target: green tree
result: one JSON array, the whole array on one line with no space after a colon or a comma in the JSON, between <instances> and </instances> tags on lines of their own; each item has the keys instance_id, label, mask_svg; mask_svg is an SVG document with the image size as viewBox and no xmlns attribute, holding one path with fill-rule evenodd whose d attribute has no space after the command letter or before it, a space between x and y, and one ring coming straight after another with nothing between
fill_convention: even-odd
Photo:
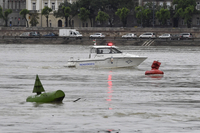
<instances>
[{"instance_id":1,"label":"green tree","mask_svg":"<svg viewBox=\"0 0 200 133\"><path fill-rule=\"evenodd\" d=\"M31 18L31 21L29 23L32 25L30 26L35 26L39 23L38 20L39 19L38 14L39 13L35 12L33 13L29 13Z\"/></svg>"},{"instance_id":2,"label":"green tree","mask_svg":"<svg viewBox=\"0 0 200 133\"><path fill-rule=\"evenodd\" d=\"M26 17L27 15L28 13L29 15L29 10L25 9L23 9L20 11L20 15L22 15L22 17L26 20L27 26L28 28L29 26L28 21Z\"/></svg>"},{"instance_id":3,"label":"green tree","mask_svg":"<svg viewBox=\"0 0 200 133\"><path fill-rule=\"evenodd\" d=\"M93 23L93 19L94 21L96 14L95 16L95 12L99 9L99 5L98 5L94 2L99 2L95 0L79 0L79 11L80 9L79 15L81 12L81 8L84 8L89 11L89 14L86 15L88 16L87 20L89 17L91 26L92 28L94 24Z\"/></svg>"},{"instance_id":4,"label":"green tree","mask_svg":"<svg viewBox=\"0 0 200 133\"><path fill-rule=\"evenodd\" d=\"M48 21L49 15L52 10L52 9L46 6L42 9L42 10L41 14L45 16L47 20L46 19L47 25L48 28Z\"/></svg>"},{"instance_id":5,"label":"green tree","mask_svg":"<svg viewBox=\"0 0 200 133\"><path fill-rule=\"evenodd\" d=\"M140 6L136 6L138 7L135 7L136 14L137 22L141 24L141 26L147 27L145 26L150 26L151 22L152 22L152 18L153 14L152 15L152 10L148 8Z\"/></svg>"},{"instance_id":6,"label":"green tree","mask_svg":"<svg viewBox=\"0 0 200 133\"><path fill-rule=\"evenodd\" d=\"M159 21L162 25L166 25L167 21L170 17L170 11L167 9L161 8L160 10L156 12L156 16Z\"/></svg>"},{"instance_id":7,"label":"green tree","mask_svg":"<svg viewBox=\"0 0 200 133\"><path fill-rule=\"evenodd\" d=\"M74 16L78 15L79 11L78 13L79 5L79 3L77 2L73 2L70 7L71 7L71 10L69 18L69 26L72 27L71 21L73 17L76 17Z\"/></svg>"},{"instance_id":8,"label":"green tree","mask_svg":"<svg viewBox=\"0 0 200 133\"><path fill-rule=\"evenodd\" d=\"M61 3L57 11L53 11L55 12L53 13L56 18L62 18L62 19L64 18L66 23L65 26L66 27L68 27L68 18L69 20L69 24L70 28L72 26L71 23L71 19L77 15L78 13L79 6L79 2L77 1L78 2L73 2L72 4L67 2Z\"/></svg>"},{"instance_id":9,"label":"green tree","mask_svg":"<svg viewBox=\"0 0 200 133\"><path fill-rule=\"evenodd\" d=\"M123 24L123 27L126 27L128 14L129 14L130 10L126 8L120 8L122 9L118 9L115 13L118 17L119 15L119 17Z\"/></svg>"},{"instance_id":10,"label":"green tree","mask_svg":"<svg viewBox=\"0 0 200 133\"><path fill-rule=\"evenodd\" d=\"M147 27L151 26L152 23L155 18L152 17L156 14L153 13L155 12L159 9L155 4L154 6L152 2L149 2L147 3L142 7L140 6L135 7L137 21L141 23L142 23L142 24L145 28L147 25Z\"/></svg>"},{"instance_id":11,"label":"green tree","mask_svg":"<svg viewBox=\"0 0 200 133\"><path fill-rule=\"evenodd\" d=\"M97 17L96 15L96 19L94 20L98 21L103 24L107 19L108 21L109 15L108 14L102 11L99 11Z\"/></svg>"},{"instance_id":12,"label":"green tree","mask_svg":"<svg viewBox=\"0 0 200 133\"><path fill-rule=\"evenodd\" d=\"M66 27L68 27L68 17L70 16L71 8L69 7L62 6L64 7L62 7L63 11L66 24Z\"/></svg>"},{"instance_id":13,"label":"green tree","mask_svg":"<svg viewBox=\"0 0 200 133\"><path fill-rule=\"evenodd\" d=\"M83 7L89 11L89 14L88 14L91 26L92 28L94 25L95 19L98 13L99 10L104 11L106 6L106 2L109 0L79 0L79 8L82 8Z\"/></svg>"},{"instance_id":14,"label":"green tree","mask_svg":"<svg viewBox=\"0 0 200 133\"><path fill-rule=\"evenodd\" d=\"M136 14L137 22L138 23L142 26L143 25L143 21L145 17L144 10L145 9L141 6L136 6L138 7L135 7Z\"/></svg>"},{"instance_id":15,"label":"green tree","mask_svg":"<svg viewBox=\"0 0 200 133\"><path fill-rule=\"evenodd\" d=\"M196 7L196 0L174 0L173 3L175 6L176 4L176 8L174 17L176 18L180 18L180 17L184 19L184 20L187 24L187 27L190 28L191 26L192 20L192 16L198 12L195 7Z\"/></svg>"},{"instance_id":16,"label":"green tree","mask_svg":"<svg viewBox=\"0 0 200 133\"><path fill-rule=\"evenodd\" d=\"M10 9L6 9L3 13L3 10L1 6L0 7L0 18L1 18L5 21L5 25L7 28L7 25L9 17L8 18L9 14L11 14L12 12L12 10Z\"/></svg>"},{"instance_id":17,"label":"green tree","mask_svg":"<svg viewBox=\"0 0 200 133\"><path fill-rule=\"evenodd\" d=\"M138 2L135 2L135 0L104 0L100 1L102 3L98 3L97 7L98 6L97 10L98 9L102 9L100 10L103 11L107 13L108 13L109 17L108 20L110 24L111 28L113 26L116 21L115 22L116 16L115 11L116 13L117 9L127 7L125 8L129 9L131 14L134 15L134 9L137 4L138 6ZM108 7L109 9L110 10L105 10L105 7Z\"/></svg>"},{"instance_id":18,"label":"green tree","mask_svg":"<svg viewBox=\"0 0 200 133\"><path fill-rule=\"evenodd\" d=\"M89 14L90 14L89 10L85 9L87 8L82 7L80 10L80 13L78 15L82 22L83 20L83 22L87 21L88 17L89 19Z\"/></svg>"}]
</instances>

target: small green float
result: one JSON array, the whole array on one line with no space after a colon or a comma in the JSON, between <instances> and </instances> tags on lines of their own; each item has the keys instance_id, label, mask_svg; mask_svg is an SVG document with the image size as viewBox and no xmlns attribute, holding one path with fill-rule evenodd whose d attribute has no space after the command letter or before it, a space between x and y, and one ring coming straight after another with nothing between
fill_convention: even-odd
<instances>
[{"instance_id":1,"label":"small green float","mask_svg":"<svg viewBox=\"0 0 200 133\"><path fill-rule=\"evenodd\" d=\"M41 82L37 74L36 77L36 78L33 90L33 93L37 93L37 95L27 97L26 102L36 102L45 103L58 102L62 102L63 98L64 100L65 94L62 90L59 90L51 92L45 92L45 91ZM42 93L43 92L45 93Z\"/></svg>"}]
</instances>

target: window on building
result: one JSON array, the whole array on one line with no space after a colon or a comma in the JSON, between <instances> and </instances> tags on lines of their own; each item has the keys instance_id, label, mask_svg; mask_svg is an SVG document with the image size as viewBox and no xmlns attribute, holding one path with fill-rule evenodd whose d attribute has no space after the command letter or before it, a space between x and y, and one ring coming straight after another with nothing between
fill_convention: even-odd
<instances>
[{"instance_id":1,"label":"window on building","mask_svg":"<svg viewBox=\"0 0 200 133\"><path fill-rule=\"evenodd\" d=\"M148 3L146 2L142 3L145 5Z\"/></svg>"},{"instance_id":2,"label":"window on building","mask_svg":"<svg viewBox=\"0 0 200 133\"><path fill-rule=\"evenodd\" d=\"M36 3L32 3L32 9L35 10L36 10Z\"/></svg>"},{"instance_id":3,"label":"window on building","mask_svg":"<svg viewBox=\"0 0 200 133\"><path fill-rule=\"evenodd\" d=\"M22 8L22 9L26 8L26 2L25 0Z\"/></svg>"},{"instance_id":4,"label":"window on building","mask_svg":"<svg viewBox=\"0 0 200 133\"><path fill-rule=\"evenodd\" d=\"M108 5L104 8L107 10L110 10L110 5Z\"/></svg>"},{"instance_id":5,"label":"window on building","mask_svg":"<svg viewBox=\"0 0 200 133\"><path fill-rule=\"evenodd\" d=\"M74 20L72 20L72 25L74 28Z\"/></svg>"},{"instance_id":6,"label":"window on building","mask_svg":"<svg viewBox=\"0 0 200 133\"><path fill-rule=\"evenodd\" d=\"M200 10L200 2L197 2L196 5L196 9L199 10Z\"/></svg>"},{"instance_id":7,"label":"window on building","mask_svg":"<svg viewBox=\"0 0 200 133\"><path fill-rule=\"evenodd\" d=\"M167 20L167 25L170 25L170 19Z\"/></svg>"},{"instance_id":8,"label":"window on building","mask_svg":"<svg viewBox=\"0 0 200 133\"><path fill-rule=\"evenodd\" d=\"M86 23L86 27L88 27L88 23Z\"/></svg>"},{"instance_id":9,"label":"window on building","mask_svg":"<svg viewBox=\"0 0 200 133\"><path fill-rule=\"evenodd\" d=\"M52 3L52 10L55 10L55 3Z\"/></svg>"},{"instance_id":10,"label":"window on building","mask_svg":"<svg viewBox=\"0 0 200 133\"><path fill-rule=\"evenodd\" d=\"M199 25L200 23L199 17L197 17L197 25Z\"/></svg>"},{"instance_id":11,"label":"window on building","mask_svg":"<svg viewBox=\"0 0 200 133\"><path fill-rule=\"evenodd\" d=\"M156 21L154 21L156 20L152 21L151 25L152 23L152 25L156 25Z\"/></svg>"},{"instance_id":12,"label":"window on building","mask_svg":"<svg viewBox=\"0 0 200 133\"><path fill-rule=\"evenodd\" d=\"M8 0L8 8L9 10L9 6L10 2Z\"/></svg>"},{"instance_id":13,"label":"window on building","mask_svg":"<svg viewBox=\"0 0 200 133\"><path fill-rule=\"evenodd\" d=\"M173 6L173 10L175 10L177 8L177 4L174 4Z\"/></svg>"},{"instance_id":14,"label":"window on building","mask_svg":"<svg viewBox=\"0 0 200 133\"><path fill-rule=\"evenodd\" d=\"M171 6L171 2L167 2L167 8L169 9Z\"/></svg>"},{"instance_id":15,"label":"window on building","mask_svg":"<svg viewBox=\"0 0 200 133\"><path fill-rule=\"evenodd\" d=\"M97 21L97 25L101 25L100 21Z\"/></svg>"},{"instance_id":16,"label":"window on building","mask_svg":"<svg viewBox=\"0 0 200 133\"><path fill-rule=\"evenodd\" d=\"M182 25L185 25L185 22L183 18L181 22L182 22Z\"/></svg>"},{"instance_id":17,"label":"window on building","mask_svg":"<svg viewBox=\"0 0 200 133\"><path fill-rule=\"evenodd\" d=\"M158 5L163 6L163 2L159 2L161 3Z\"/></svg>"},{"instance_id":18,"label":"window on building","mask_svg":"<svg viewBox=\"0 0 200 133\"><path fill-rule=\"evenodd\" d=\"M48 3L46 1L44 4L44 7L48 7Z\"/></svg>"},{"instance_id":19,"label":"window on building","mask_svg":"<svg viewBox=\"0 0 200 133\"><path fill-rule=\"evenodd\" d=\"M14 1L14 5L15 3L14 8L15 9L17 9L17 1Z\"/></svg>"},{"instance_id":20,"label":"window on building","mask_svg":"<svg viewBox=\"0 0 200 133\"><path fill-rule=\"evenodd\" d=\"M49 27L52 27L52 24L50 19L49 22Z\"/></svg>"},{"instance_id":21,"label":"window on building","mask_svg":"<svg viewBox=\"0 0 200 133\"><path fill-rule=\"evenodd\" d=\"M19 10L20 8L21 10L20 5L21 4L19 0Z\"/></svg>"}]
</instances>

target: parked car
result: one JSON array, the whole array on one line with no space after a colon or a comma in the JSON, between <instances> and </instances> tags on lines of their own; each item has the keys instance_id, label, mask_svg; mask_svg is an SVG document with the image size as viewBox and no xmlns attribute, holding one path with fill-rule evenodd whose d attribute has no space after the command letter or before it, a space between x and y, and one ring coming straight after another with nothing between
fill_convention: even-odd
<instances>
[{"instance_id":1,"label":"parked car","mask_svg":"<svg viewBox=\"0 0 200 133\"><path fill-rule=\"evenodd\" d=\"M161 39L171 39L172 35L168 33L165 33L163 34L157 38Z\"/></svg>"},{"instance_id":2,"label":"parked car","mask_svg":"<svg viewBox=\"0 0 200 133\"><path fill-rule=\"evenodd\" d=\"M192 39L193 38L192 33L181 33L181 34L183 37L183 39Z\"/></svg>"},{"instance_id":3,"label":"parked car","mask_svg":"<svg viewBox=\"0 0 200 133\"><path fill-rule=\"evenodd\" d=\"M43 36L39 33L41 32L33 31L35 32L31 32L31 36L34 37L38 37Z\"/></svg>"},{"instance_id":4,"label":"parked car","mask_svg":"<svg viewBox=\"0 0 200 133\"><path fill-rule=\"evenodd\" d=\"M92 35L89 36L92 38L104 38L106 36L104 34L100 33L96 33Z\"/></svg>"},{"instance_id":5,"label":"parked car","mask_svg":"<svg viewBox=\"0 0 200 133\"><path fill-rule=\"evenodd\" d=\"M126 39L130 39L128 38L133 39L137 38L137 35L134 33L127 33L127 34L122 36L122 38Z\"/></svg>"},{"instance_id":6,"label":"parked car","mask_svg":"<svg viewBox=\"0 0 200 133\"><path fill-rule=\"evenodd\" d=\"M183 35L181 34L174 34L176 35L172 35L171 40L182 40L183 39Z\"/></svg>"},{"instance_id":7,"label":"parked car","mask_svg":"<svg viewBox=\"0 0 200 133\"><path fill-rule=\"evenodd\" d=\"M29 37L31 36L31 32L25 32L21 34L20 37L20 38L24 38Z\"/></svg>"},{"instance_id":8,"label":"parked car","mask_svg":"<svg viewBox=\"0 0 200 133\"><path fill-rule=\"evenodd\" d=\"M154 39L156 38L156 37L155 33L149 32L145 33L144 33L139 36L139 38L146 38L151 39L149 38Z\"/></svg>"},{"instance_id":9,"label":"parked car","mask_svg":"<svg viewBox=\"0 0 200 133\"><path fill-rule=\"evenodd\" d=\"M45 35L42 36L47 37L54 37L59 35L54 33L53 33L49 33Z\"/></svg>"}]
</instances>

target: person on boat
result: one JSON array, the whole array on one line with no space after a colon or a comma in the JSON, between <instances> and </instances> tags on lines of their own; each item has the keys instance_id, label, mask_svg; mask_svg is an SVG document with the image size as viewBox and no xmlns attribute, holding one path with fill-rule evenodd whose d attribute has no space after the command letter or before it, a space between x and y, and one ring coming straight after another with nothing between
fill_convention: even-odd
<instances>
[{"instance_id":1,"label":"person on boat","mask_svg":"<svg viewBox=\"0 0 200 133\"><path fill-rule=\"evenodd\" d=\"M112 53L112 48L111 48L109 53Z\"/></svg>"},{"instance_id":2,"label":"person on boat","mask_svg":"<svg viewBox=\"0 0 200 133\"><path fill-rule=\"evenodd\" d=\"M97 54L100 54L100 50L98 48L97 50Z\"/></svg>"}]
</instances>

